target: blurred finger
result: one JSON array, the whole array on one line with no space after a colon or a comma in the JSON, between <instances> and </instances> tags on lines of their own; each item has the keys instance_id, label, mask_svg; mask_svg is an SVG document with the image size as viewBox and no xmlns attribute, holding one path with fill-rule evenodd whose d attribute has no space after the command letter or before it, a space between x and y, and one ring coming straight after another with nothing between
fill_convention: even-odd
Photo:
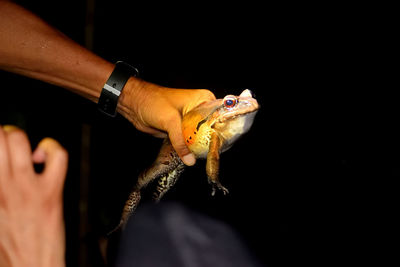
<instances>
[{"instance_id":1,"label":"blurred finger","mask_svg":"<svg viewBox=\"0 0 400 267\"><path fill-rule=\"evenodd\" d=\"M8 147L6 133L0 125L0 178L4 177L8 177L10 169L9 162Z\"/></svg>"},{"instance_id":2,"label":"blurred finger","mask_svg":"<svg viewBox=\"0 0 400 267\"><path fill-rule=\"evenodd\" d=\"M27 177L21 174L33 172L33 164L31 156L32 152L29 140L25 132L18 128L14 126L7 125L3 127L4 131L6 132L9 150L10 159L9 159L12 170L15 178L23 177Z\"/></svg>"},{"instance_id":3,"label":"blurred finger","mask_svg":"<svg viewBox=\"0 0 400 267\"><path fill-rule=\"evenodd\" d=\"M55 140L50 138L44 138L39 144L34 154L36 158L34 159L41 161L45 160L44 161L45 166L41 176L45 178L45 182L51 184L56 187L62 190L62 189L67 171L68 163L68 154L66 150ZM37 163L43 163L39 162Z\"/></svg>"},{"instance_id":4,"label":"blurred finger","mask_svg":"<svg viewBox=\"0 0 400 267\"><path fill-rule=\"evenodd\" d=\"M39 148L38 148L33 152L32 159L35 164L41 164L45 163L46 157L46 153L43 149Z\"/></svg>"}]
</instances>

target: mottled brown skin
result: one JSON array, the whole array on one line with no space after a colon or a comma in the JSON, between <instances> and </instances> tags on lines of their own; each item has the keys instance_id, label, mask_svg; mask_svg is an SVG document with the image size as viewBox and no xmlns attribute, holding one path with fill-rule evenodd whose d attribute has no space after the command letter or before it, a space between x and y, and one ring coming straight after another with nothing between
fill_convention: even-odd
<instances>
[{"instance_id":1,"label":"mottled brown skin","mask_svg":"<svg viewBox=\"0 0 400 267\"><path fill-rule=\"evenodd\" d=\"M128 200L125 203L119 224L109 233L109 235L125 226L128 219L136 209L140 201L142 188L146 187L148 183L158 178L159 180L156 190L153 195L154 201L159 201L168 189L174 185L181 172L182 172L185 166L173 148L169 140L170 139L165 139L158 155L154 163L139 175L137 182L129 196Z\"/></svg>"},{"instance_id":2,"label":"mottled brown skin","mask_svg":"<svg viewBox=\"0 0 400 267\"><path fill-rule=\"evenodd\" d=\"M182 122L183 135L186 141L188 147L197 158L204 158L207 160L206 165L206 170L208 181L212 187L212 196L218 189L222 191L224 195L229 192L219 181L219 164L220 154L230 148L235 141L243 134L249 130L259 106L249 90L244 90L240 96L235 96L229 95L224 98L204 103L195 108L184 116ZM129 217L135 210L140 200L140 192L147 184L156 179L158 179L156 190L153 195L155 201L159 201L162 197L176 182L185 167L170 143L169 139L165 139L155 162L139 176L137 183L125 204L124 210L119 225L112 232L125 225Z\"/></svg>"}]
</instances>

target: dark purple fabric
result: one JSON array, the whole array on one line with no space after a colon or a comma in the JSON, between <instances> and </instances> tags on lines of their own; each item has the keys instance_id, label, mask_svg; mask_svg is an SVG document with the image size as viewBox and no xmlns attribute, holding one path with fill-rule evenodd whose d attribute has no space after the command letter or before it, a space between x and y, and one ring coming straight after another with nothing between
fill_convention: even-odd
<instances>
[{"instance_id":1,"label":"dark purple fabric","mask_svg":"<svg viewBox=\"0 0 400 267\"><path fill-rule=\"evenodd\" d=\"M123 234L116 266L121 267L129 267L133 266L138 267L178 267L182 266L189 267L204 267L212 266L225 267L260 266L248 252L246 248L237 235L229 226L221 222L194 212L176 203L163 203L156 205L149 205L140 207L135 214L131 217Z\"/></svg>"}]
</instances>

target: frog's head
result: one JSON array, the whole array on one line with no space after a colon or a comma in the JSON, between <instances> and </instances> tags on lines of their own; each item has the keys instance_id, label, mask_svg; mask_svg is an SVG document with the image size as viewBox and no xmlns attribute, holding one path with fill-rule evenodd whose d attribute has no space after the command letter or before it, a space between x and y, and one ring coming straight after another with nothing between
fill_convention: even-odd
<instances>
[{"instance_id":1,"label":"frog's head","mask_svg":"<svg viewBox=\"0 0 400 267\"><path fill-rule=\"evenodd\" d=\"M257 100L253 96L252 92L248 89L245 89L239 96L229 95L225 96L222 100L220 106L221 107L218 111L218 123L224 123L228 121L231 121L237 118L242 116L246 118L245 121L251 125L253 121L255 114L259 107Z\"/></svg>"},{"instance_id":2,"label":"frog's head","mask_svg":"<svg viewBox=\"0 0 400 267\"><path fill-rule=\"evenodd\" d=\"M238 137L247 132L250 128L253 122L255 115L259 109L259 105L257 101L253 96L250 90L246 89L238 96L228 95L220 100L219 108L215 111L213 115L214 123L213 128L217 130L225 140L232 144Z\"/></svg>"},{"instance_id":3,"label":"frog's head","mask_svg":"<svg viewBox=\"0 0 400 267\"><path fill-rule=\"evenodd\" d=\"M217 133L223 144L220 150L224 151L230 147L240 136L249 130L253 122L256 113L259 108L258 102L252 95L251 91L246 89L238 96L228 95L222 99L217 99L213 101L204 102L184 116L182 124L183 134L190 149L199 157L207 155L209 149L208 144L211 132Z\"/></svg>"}]
</instances>

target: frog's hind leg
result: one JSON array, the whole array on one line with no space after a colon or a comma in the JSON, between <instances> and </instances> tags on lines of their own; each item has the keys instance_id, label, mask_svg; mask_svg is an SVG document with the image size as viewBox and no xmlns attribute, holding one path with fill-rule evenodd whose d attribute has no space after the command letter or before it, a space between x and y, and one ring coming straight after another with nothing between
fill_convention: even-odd
<instances>
[{"instance_id":1,"label":"frog's hind leg","mask_svg":"<svg viewBox=\"0 0 400 267\"><path fill-rule=\"evenodd\" d=\"M156 160L149 168L144 171L139 175L138 180L134 188L124 206L119 225L115 229L108 234L110 234L121 228L124 228L129 218L133 213L137 207L140 201L141 197L141 190L154 180L160 177L166 177L165 179L167 180L165 188L160 189L160 193L156 200L159 200L162 196L168 189L174 185L181 172L183 171L184 165L170 143L169 139L165 139ZM177 173L177 175L173 174Z\"/></svg>"},{"instance_id":2,"label":"frog's hind leg","mask_svg":"<svg viewBox=\"0 0 400 267\"><path fill-rule=\"evenodd\" d=\"M180 164L175 168L171 170L167 173L168 174L163 175L158 179L157 183L156 190L153 194L153 200L157 202L161 201L160 200L169 189L173 187L180 176L184 169L184 164Z\"/></svg>"},{"instance_id":3,"label":"frog's hind leg","mask_svg":"<svg viewBox=\"0 0 400 267\"><path fill-rule=\"evenodd\" d=\"M129 218L133 213L136 209L140 201L141 197L141 195L140 190L135 190L130 193L128 200L125 203L121 217L119 224L111 231L107 234L109 235L120 229L124 229Z\"/></svg>"},{"instance_id":4,"label":"frog's hind leg","mask_svg":"<svg viewBox=\"0 0 400 267\"><path fill-rule=\"evenodd\" d=\"M151 182L160 177L167 175L172 171L176 169L179 165L183 165L183 164L179 157L173 148L169 140L170 139L165 139L155 162L147 169L139 175L137 183L135 187L136 189L140 190L145 187Z\"/></svg>"}]
</instances>

